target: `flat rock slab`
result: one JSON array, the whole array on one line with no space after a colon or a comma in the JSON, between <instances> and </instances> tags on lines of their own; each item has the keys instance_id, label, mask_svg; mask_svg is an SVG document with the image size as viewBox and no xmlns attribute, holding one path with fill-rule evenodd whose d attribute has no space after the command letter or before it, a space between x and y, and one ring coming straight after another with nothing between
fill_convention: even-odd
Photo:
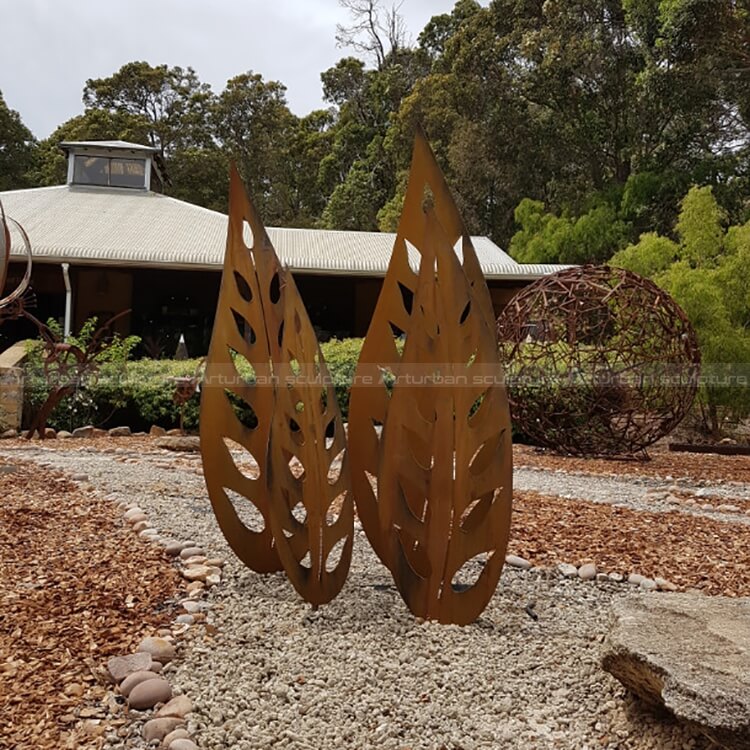
<instances>
[{"instance_id":1,"label":"flat rock slab","mask_svg":"<svg viewBox=\"0 0 750 750\"><path fill-rule=\"evenodd\" d=\"M148 671L152 661L151 654L143 652L124 656L118 656L110 658L107 663L108 670L115 682L119 683L131 674L140 671Z\"/></svg>"},{"instance_id":2,"label":"flat rock slab","mask_svg":"<svg viewBox=\"0 0 750 750\"><path fill-rule=\"evenodd\" d=\"M605 646L602 665L630 690L651 704L664 707L678 718L696 725L715 742L726 748L750 747L750 598L735 599L686 594L670 594L669 596L649 595L620 602L614 606L615 621Z\"/></svg>"},{"instance_id":3,"label":"flat rock slab","mask_svg":"<svg viewBox=\"0 0 750 750\"><path fill-rule=\"evenodd\" d=\"M167 436L158 438L155 442L157 447L173 451L196 452L200 450L200 438L197 436Z\"/></svg>"}]
</instances>

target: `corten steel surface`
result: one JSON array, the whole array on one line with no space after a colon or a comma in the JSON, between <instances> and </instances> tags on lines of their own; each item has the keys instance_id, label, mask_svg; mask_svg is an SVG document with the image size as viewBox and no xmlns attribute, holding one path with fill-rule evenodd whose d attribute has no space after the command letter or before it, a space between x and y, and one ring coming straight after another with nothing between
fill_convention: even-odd
<instances>
[{"instance_id":1,"label":"corten steel surface","mask_svg":"<svg viewBox=\"0 0 750 750\"><path fill-rule=\"evenodd\" d=\"M417 133L408 187L393 255L359 360L349 406L349 450L357 510L365 531L376 552L391 571L400 593L415 615L463 625L476 619L491 598L501 573L509 531L512 493L512 463L509 409L502 382L472 378L475 373L499 370L491 301L471 242L440 170L422 132ZM420 253L419 275L408 266L406 241ZM451 386L438 384L434 374L467 378L467 385ZM384 372L396 380L390 397L386 385L370 385L381 381ZM406 334L402 357L393 337ZM453 247L461 239L463 262L459 262Z\"/></svg>"},{"instance_id":2,"label":"corten steel surface","mask_svg":"<svg viewBox=\"0 0 750 750\"><path fill-rule=\"evenodd\" d=\"M231 548L246 565L257 572L270 572L282 569L270 526L268 514L268 490L266 474L269 435L274 406L274 388L270 387L273 361L279 360L278 336L268 336L268 330L278 330L282 320L279 292L281 267L258 214L248 199L237 172L232 168L229 199L229 220L226 252L216 316L207 360L201 399L200 422L201 448L205 481L218 523ZM235 464L230 451L236 445L241 446L251 455L261 472L256 476L249 476ZM233 492L256 507L253 526L246 525L227 492ZM257 423L243 424L235 413L232 401L244 402L252 411ZM235 359L249 363L260 387L244 380L235 366ZM252 235L252 250L243 240L243 225L246 221ZM271 298L272 281L275 294Z\"/></svg>"},{"instance_id":3,"label":"corten steel surface","mask_svg":"<svg viewBox=\"0 0 750 750\"><path fill-rule=\"evenodd\" d=\"M251 568L261 573L284 569L301 595L315 605L331 600L341 588L349 567L353 529L353 502L348 485L348 471L343 470L338 482L330 486L327 473L333 457L344 447L343 425L332 388L327 389L326 410L321 410L321 377L304 379L317 367L325 375L325 366L309 320L290 274L282 268L259 217L246 195L237 172L233 168L230 186L229 231L220 295L201 397L201 448L207 486L217 520L233 551ZM326 554L338 537L348 537L339 564L332 573L325 570ZM248 477L235 462L230 450L241 445L260 471ZM330 527L325 520L332 500L346 491L338 524ZM243 404L252 417L244 425L234 407ZM252 235L252 248L244 244L242 223L246 222ZM325 433L333 421L334 444L326 448ZM252 381L241 378L238 366L242 362L245 374L253 373ZM253 526L243 520L254 505ZM304 467L304 479L297 480L293 473ZM289 387L285 377L295 374L295 382ZM309 552L310 570L304 567Z\"/></svg>"},{"instance_id":4,"label":"corten steel surface","mask_svg":"<svg viewBox=\"0 0 750 750\"><path fill-rule=\"evenodd\" d=\"M270 491L269 515L279 556L292 583L303 598L315 605L326 603L336 596L346 580L352 554L354 506L346 457L346 438L343 422L330 376L320 352L315 333L291 274L284 275L282 351L275 368L280 380L269 443L268 479Z\"/></svg>"},{"instance_id":5,"label":"corten steel surface","mask_svg":"<svg viewBox=\"0 0 750 750\"><path fill-rule=\"evenodd\" d=\"M653 282L629 271L605 266L585 266L566 270L538 280L513 298L498 319L497 332L509 379L511 408L515 425L536 443L561 453L588 456L646 456L645 449L672 430L688 412L695 396L700 365L700 353L694 329L677 303Z\"/></svg>"},{"instance_id":6,"label":"corten steel surface","mask_svg":"<svg viewBox=\"0 0 750 750\"><path fill-rule=\"evenodd\" d=\"M32 263L32 256L31 245L27 234L22 226L16 221L6 215L0 201L0 295L2 295L7 278L11 248L11 242L10 225L15 226L21 236L27 256L27 263L24 275L18 287L5 297L0 299L0 322L5 318L17 317L23 313L25 295L28 289L31 275Z\"/></svg>"}]
</instances>

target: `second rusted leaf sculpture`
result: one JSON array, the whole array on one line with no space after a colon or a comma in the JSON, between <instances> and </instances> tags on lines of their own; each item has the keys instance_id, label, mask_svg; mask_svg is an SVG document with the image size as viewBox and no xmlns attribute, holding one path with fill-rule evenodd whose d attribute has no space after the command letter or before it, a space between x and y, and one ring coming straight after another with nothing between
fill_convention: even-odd
<instances>
[{"instance_id":1,"label":"second rusted leaf sculpture","mask_svg":"<svg viewBox=\"0 0 750 750\"><path fill-rule=\"evenodd\" d=\"M509 407L499 371L491 301L473 246L440 170L423 134L417 133L406 198L392 258L363 348L350 398L349 445L357 509L365 531L376 552L391 571L400 592L413 614L447 623L466 624L476 619L492 597L502 570L509 533L512 496L512 458ZM394 337L406 336L401 357ZM454 249L460 239L462 262Z\"/></svg>"},{"instance_id":2,"label":"second rusted leaf sculpture","mask_svg":"<svg viewBox=\"0 0 750 750\"><path fill-rule=\"evenodd\" d=\"M206 368L201 401L201 445L205 478L217 520L232 549L247 566L261 573L284 569L301 596L315 605L330 601L343 586L350 562L353 536L353 502L345 459L341 468L332 467L344 447L343 422L314 332L291 275L282 268L258 214L246 194L235 169L231 177L227 249L216 318Z\"/></svg>"}]
</instances>

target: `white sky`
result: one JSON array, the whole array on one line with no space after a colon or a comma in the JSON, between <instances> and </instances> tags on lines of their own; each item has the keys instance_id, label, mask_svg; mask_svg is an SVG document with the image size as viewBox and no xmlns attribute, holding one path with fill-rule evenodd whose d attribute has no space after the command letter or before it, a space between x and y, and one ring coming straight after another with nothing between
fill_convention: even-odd
<instances>
[{"instance_id":1,"label":"white sky","mask_svg":"<svg viewBox=\"0 0 750 750\"><path fill-rule=\"evenodd\" d=\"M334 0L97 0L0 0L0 88L9 107L18 111L24 122L38 138L47 137L58 125L83 111L81 96L86 79L109 76L127 62L143 59L151 63L194 67L200 79L220 91L229 78L252 69L268 80L278 80L287 86L288 105L301 116L322 105L320 73L351 52L335 47L335 24L348 22L348 13ZM451 11L455 0L404 0L400 11L414 40L431 16Z\"/></svg>"}]
</instances>

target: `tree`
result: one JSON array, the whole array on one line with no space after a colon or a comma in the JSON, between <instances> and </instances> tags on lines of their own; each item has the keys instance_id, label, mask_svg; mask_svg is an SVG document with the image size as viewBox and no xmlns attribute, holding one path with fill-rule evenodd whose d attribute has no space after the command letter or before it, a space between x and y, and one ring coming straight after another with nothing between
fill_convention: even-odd
<instances>
[{"instance_id":1,"label":"tree","mask_svg":"<svg viewBox=\"0 0 750 750\"><path fill-rule=\"evenodd\" d=\"M723 225L726 220L725 212L721 209L714 198L712 188L708 186L702 188L692 187L681 203L681 212L675 228L682 248L682 257L694 266L711 265L717 260L722 251L724 230Z\"/></svg>"},{"instance_id":2,"label":"tree","mask_svg":"<svg viewBox=\"0 0 750 750\"><path fill-rule=\"evenodd\" d=\"M200 82L193 68L169 67L165 65L152 66L144 61L127 63L111 76L104 78L87 80L83 94L83 101L87 108L102 109L115 113L132 115L144 119L148 124L148 144L159 149L163 156L169 156L176 148L201 147L211 144L208 114L215 99L209 86Z\"/></svg>"},{"instance_id":3,"label":"tree","mask_svg":"<svg viewBox=\"0 0 750 750\"><path fill-rule=\"evenodd\" d=\"M30 130L24 125L17 111L9 109L0 91L0 191L28 187L30 183L30 173L34 165L37 145L36 141Z\"/></svg>"},{"instance_id":4,"label":"tree","mask_svg":"<svg viewBox=\"0 0 750 750\"><path fill-rule=\"evenodd\" d=\"M398 172L404 164L386 143L386 137L395 113L426 69L426 59L417 52L401 49L398 58L380 70L366 70L362 62L348 57L321 75L327 99L339 107L331 131L331 147L320 163L318 186L328 198L321 219L323 226L335 229L376 229L378 211L395 192Z\"/></svg>"},{"instance_id":5,"label":"tree","mask_svg":"<svg viewBox=\"0 0 750 750\"><path fill-rule=\"evenodd\" d=\"M228 211L229 161L223 149L213 146L205 148L191 147L175 151L169 161L168 172L171 182L166 191L172 197L224 213Z\"/></svg>"},{"instance_id":6,"label":"tree","mask_svg":"<svg viewBox=\"0 0 750 750\"><path fill-rule=\"evenodd\" d=\"M515 219L522 229L514 235L509 248L511 255L520 262L531 263L568 263L575 264L605 261L613 252L627 243L627 229L623 222L618 220L611 206L605 203L595 206L578 218L558 217L545 211L542 202L526 199L516 208Z\"/></svg>"},{"instance_id":7,"label":"tree","mask_svg":"<svg viewBox=\"0 0 750 750\"><path fill-rule=\"evenodd\" d=\"M722 227L724 216L709 187L693 187L684 198L676 227L679 243L652 233L643 235L639 242L616 254L611 263L649 276L672 295L684 310L696 330L701 350L703 369L699 400L703 408L706 427L716 439L720 437L722 426L728 418L748 415L750 411L750 389L743 387L738 379L746 375L738 366L745 367L750 361L750 292L750 223L724 231Z\"/></svg>"},{"instance_id":8,"label":"tree","mask_svg":"<svg viewBox=\"0 0 750 750\"><path fill-rule=\"evenodd\" d=\"M293 215L292 201L286 179L285 161L288 144L295 126L295 118L287 106L284 86L276 81L264 81L260 74L247 72L229 80L213 106L213 119L216 134L225 149L237 163L240 172L247 183L259 211L269 225L282 224Z\"/></svg>"},{"instance_id":9,"label":"tree","mask_svg":"<svg viewBox=\"0 0 750 750\"><path fill-rule=\"evenodd\" d=\"M352 21L350 27L338 24L336 30L336 42L339 47L349 47L374 59L378 70L384 69L391 60L397 59L399 54L406 46L406 28L403 18L399 13L403 0L397 4L393 4L389 7L383 7L381 0L339 0L339 5L349 11Z\"/></svg>"}]
</instances>

